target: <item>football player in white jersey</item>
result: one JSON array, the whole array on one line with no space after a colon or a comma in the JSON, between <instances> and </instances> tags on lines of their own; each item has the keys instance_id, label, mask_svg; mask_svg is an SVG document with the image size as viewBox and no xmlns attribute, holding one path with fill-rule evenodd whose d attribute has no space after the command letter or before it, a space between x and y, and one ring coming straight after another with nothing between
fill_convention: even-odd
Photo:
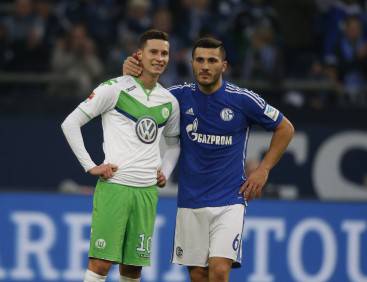
<instances>
[{"instance_id":1,"label":"football player in white jersey","mask_svg":"<svg viewBox=\"0 0 367 282\"><path fill-rule=\"evenodd\" d=\"M110 266L115 263L120 264L120 281L140 281L142 267L150 265L151 245L158 198L157 185L164 186L166 177L171 173L177 160L179 125L179 106L175 97L158 83L159 76L164 72L169 60L169 43L167 34L157 30L149 30L140 37L140 48L137 55L141 63L143 70L139 78L124 76L108 80L97 87L88 99L80 104L63 122L62 128L68 142L86 172L99 177L94 196L88 268L85 275L84 282L105 282ZM105 160L102 164L96 165L86 150L80 128L99 114L102 118ZM164 157L170 159L171 165L166 165L163 173L158 172L161 164L159 142L163 133L169 148Z\"/></svg>"}]
</instances>

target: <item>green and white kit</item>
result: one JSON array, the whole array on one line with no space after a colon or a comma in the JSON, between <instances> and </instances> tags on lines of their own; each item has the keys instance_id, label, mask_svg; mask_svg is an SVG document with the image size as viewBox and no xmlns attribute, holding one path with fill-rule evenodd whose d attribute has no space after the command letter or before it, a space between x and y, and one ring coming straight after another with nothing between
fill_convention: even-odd
<instances>
[{"instance_id":1,"label":"green and white kit","mask_svg":"<svg viewBox=\"0 0 367 282\"><path fill-rule=\"evenodd\" d=\"M100 180L97 184L94 198L92 224L89 256L130 265L146 266L150 264L150 254L158 196L156 185L157 171L161 164L159 142L162 134L169 137L179 136L179 106L175 97L167 90L157 83L154 89L150 91L146 90L137 79L130 76L122 76L105 82L96 88L91 96L79 105L78 109L91 119L101 114L104 139L103 148L105 155L104 163L116 164L118 168L113 177L104 182ZM86 170L95 165L83 161L79 159Z\"/></svg>"}]
</instances>

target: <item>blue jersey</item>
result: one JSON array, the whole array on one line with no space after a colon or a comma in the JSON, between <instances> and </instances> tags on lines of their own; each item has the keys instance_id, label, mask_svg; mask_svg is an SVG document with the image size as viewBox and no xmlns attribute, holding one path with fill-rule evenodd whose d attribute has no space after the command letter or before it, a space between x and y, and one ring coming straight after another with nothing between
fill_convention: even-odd
<instances>
[{"instance_id":1,"label":"blue jersey","mask_svg":"<svg viewBox=\"0 0 367 282\"><path fill-rule=\"evenodd\" d=\"M208 95L201 92L196 84L189 84L173 86L169 89L179 102L181 114L180 123L180 131L181 153L179 161L178 207L185 208L194 208L222 206L240 203L244 203L243 197L238 194L240 187L246 179L244 168L248 138L250 129L253 124L259 124L267 130L274 130L281 121L283 116L278 110L268 104L260 96L253 92L239 87L228 82L223 81L221 88L213 94Z\"/></svg>"}]
</instances>

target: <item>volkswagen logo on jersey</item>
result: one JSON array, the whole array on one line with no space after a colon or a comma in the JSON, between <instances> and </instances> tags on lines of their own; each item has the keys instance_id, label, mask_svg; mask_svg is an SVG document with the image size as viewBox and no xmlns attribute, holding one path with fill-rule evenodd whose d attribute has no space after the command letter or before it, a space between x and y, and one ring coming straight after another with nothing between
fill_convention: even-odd
<instances>
[{"instance_id":1,"label":"volkswagen logo on jersey","mask_svg":"<svg viewBox=\"0 0 367 282\"><path fill-rule=\"evenodd\" d=\"M232 136L216 135L207 134L199 133L197 132L198 128L198 120L196 117L192 124L188 124L186 127L186 131L190 139L195 142L204 144L223 145L232 145Z\"/></svg>"},{"instance_id":2,"label":"volkswagen logo on jersey","mask_svg":"<svg viewBox=\"0 0 367 282\"><path fill-rule=\"evenodd\" d=\"M231 109L227 108L223 108L220 114L222 120L225 121L229 121L233 119L234 115L233 111Z\"/></svg>"},{"instance_id":3,"label":"volkswagen logo on jersey","mask_svg":"<svg viewBox=\"0 0 367 282\"><path fill-rule=\"evenodd\" d=\"M145 116L146 117L142 117L137 121L136 126L136 133L138 137L143 143L150 144L154 142L157 136L158 131L158 127L156 122L153 118Z\"/></svg>"}]
</instances>

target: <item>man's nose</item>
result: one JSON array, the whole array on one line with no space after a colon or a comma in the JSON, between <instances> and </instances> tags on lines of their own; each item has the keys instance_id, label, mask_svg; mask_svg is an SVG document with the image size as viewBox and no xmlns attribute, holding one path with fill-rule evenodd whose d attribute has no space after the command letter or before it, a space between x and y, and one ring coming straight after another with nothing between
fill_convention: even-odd
<instances>
[{"instance_id":1,"label":"man's nose","mask_svg":"<svg viewBox=\"0 0 367 282\"><path fill-rule=\"evenodd\" d=\"M163 61L164 60L164 56L162 54L158 54L156 57L157 60L159 61Z\"/></svg>"}]
</instances>

